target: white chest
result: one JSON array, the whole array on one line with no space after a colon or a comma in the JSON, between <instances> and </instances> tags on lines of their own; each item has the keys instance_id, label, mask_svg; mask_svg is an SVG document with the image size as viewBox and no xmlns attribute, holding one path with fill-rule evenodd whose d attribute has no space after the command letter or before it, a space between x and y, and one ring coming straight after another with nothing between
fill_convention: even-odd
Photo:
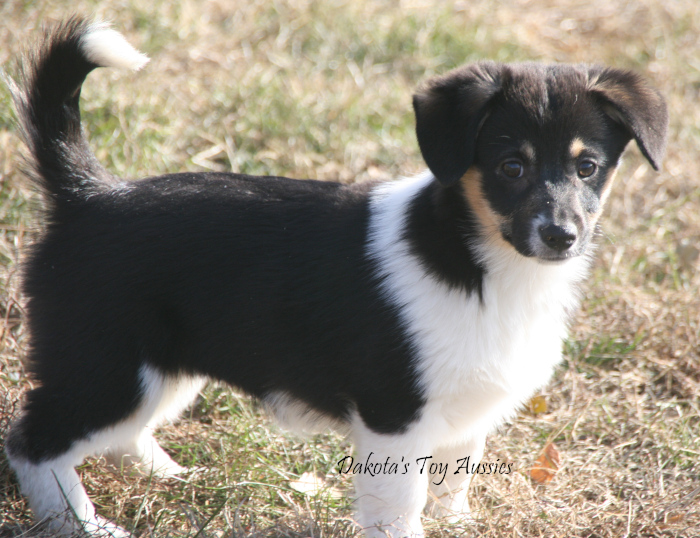
<instances>
[{"instance_id":1,"label":"white chest","mask_svg":"<svg viewBox=\"0 0 700 538\"><path fill-rule=\"evenodd\" d=\"M566 334L568 314L577 306L576 284L586 275L587 259L572 259L561 265L545 265L524 257L500 245L480 245L479 252L485 271L482 296L449 287L426 271L410 249L402 234L407 201L422 185L421 179L415 179L406 188L389 193L378 203L370 251L382 271L385 296L394 303L417 352L416 368L430 411L439 414L451 430L469 429L476 422L496 423L511 414L536 390L547 382L561 357L562 340Z\"/></svg>"}]
</instances>

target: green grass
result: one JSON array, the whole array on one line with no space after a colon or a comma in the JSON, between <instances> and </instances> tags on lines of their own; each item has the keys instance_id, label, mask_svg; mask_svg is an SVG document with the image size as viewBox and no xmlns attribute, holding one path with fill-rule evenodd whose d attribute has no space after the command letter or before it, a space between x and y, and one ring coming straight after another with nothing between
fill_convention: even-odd
<instances>
[{"instance_id":1,"label":"green grass","mask_svg":"<svg viewBox=\"0 0 700 538\"><path fill-rule=\"evenodd\" d=\"M694 0L636 2L620 5L600 0L435 3L412 0L403 3L328 1L251 2L212 0L98 2L87 0L8 1L0 5L0 63L12 73L11 61L44 22L75 12L94 13L109 20L153 60L139 74L100 70L90 75L82 95L84 126L95 154L113 173L130 178L188 170L218 170L359 182L418 172L423 166L414 136L410 94L421 81L465 62L481 59L599 62L643 71L668 97L672 120L665 169L653 173L635 148L629 149L604 217L598 257L556 376L543 391L548 411L534 415L525 411L490 437L484 459L514 462L514 474L474 479L470 499L477 521L458 525L426 519L428 537L481 536L600 536L700 536L700 441L700 262L689 247L700 245L700 130L698 36L700 19ZM87 461L79 470L100 513L147 537L354 537L351 479L337 473L336 462L353 451L348 441L335 433L304 439L283 434L255 403L223 386L211 386L179 423L162 428L158 438L179 463L199 469L181 482L112 471L101 458ZM20 250L28 245L39 220L38 202L21 173L21 145L16 136L6 88L0 92L0 390L0 439L29 385L21 360L26 349L17 271ZM31 516L4 459L0 455L0 536L42 536L31 528ZM547 441L556 442L563 465L550 485L535 485L527 474ZM315 474L328 487L316 495L302 494L292 486L305 473Z\"/></svg>"}]
</instances>

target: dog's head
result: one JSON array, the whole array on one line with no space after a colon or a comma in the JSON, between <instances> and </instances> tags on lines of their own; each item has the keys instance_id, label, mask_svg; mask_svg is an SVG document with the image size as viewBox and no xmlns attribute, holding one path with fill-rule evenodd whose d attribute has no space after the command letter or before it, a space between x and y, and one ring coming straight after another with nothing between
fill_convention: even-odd
<instances>
[{"instance_id":1,"label":"dog's head","mask_svg":"<svg viewBox=\"0 0 700 538\"><path fill-rule=\"evenodd\" d=\"M640 77L628 71L590 66L519 64L506 65L487 62L466 66L429 81L414 96L418 140L424 158L433 175L446 187L461 187L481 231L490 238L513 247L521 254L545 262L561 261L584 253L593 234L621 155L628 142L634 138L645 157L657 170L664 152L668 117L664 99Z\"/></svg>"}]
</instances>

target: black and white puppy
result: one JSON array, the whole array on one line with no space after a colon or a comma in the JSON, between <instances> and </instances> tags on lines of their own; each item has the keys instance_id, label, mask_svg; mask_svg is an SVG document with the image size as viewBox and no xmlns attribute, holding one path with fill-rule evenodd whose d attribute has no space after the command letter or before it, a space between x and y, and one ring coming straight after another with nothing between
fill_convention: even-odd
<instances>
[{"instance_id":1,"label":"black and white puppy","mask_svg":"<svg viewBox=\"0 0 700 538\"><path fill-rule=\"evenodd\" d=\"M658 168L665 146L667 114L663 98L637 75L626 71L590 66L479 63L457 69L422 86L414 97L418 141L429 172L392 182L353 184L217 173L183 173L126 182L105 170L90 151L80 125L79 94L86 75L98 66L140 68L147 60L110 27L74 18L48 33L10 86L33 166L33 179L46 197L46 229L25 257L23 285L30 338L29 367L35 383L6 441L7 454L37 519L51 519L54 531L84 529L95 535L127 533L97 516L74 469L87 455L100 453L167 476L183 471L156 443L151 431L186 407L208 379L223 380L264 401L284 423L307 431L333 425L350 431L359 461L407 461L432 455L432 462L479 461L487 434L547 382L560 358L569 315L577 306L577 288L589 266L596 225L624 147L633 138L654 168ZM356 476L357 518L368 536L421 536L420 517L431 489L437 514L468 516L467 487L471 473L450 474L439 484L414 466L406 473Z\"/></svg>"}]
</instances>

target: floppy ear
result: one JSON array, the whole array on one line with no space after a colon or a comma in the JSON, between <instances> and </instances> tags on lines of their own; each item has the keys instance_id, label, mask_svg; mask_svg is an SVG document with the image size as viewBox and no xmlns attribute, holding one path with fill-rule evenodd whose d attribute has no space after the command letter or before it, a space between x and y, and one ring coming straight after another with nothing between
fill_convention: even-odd
<instances>
[{"instance_id":1,"label":"floppy ear","mask_svg":"<svg viewBox=\"0 0 700 538\"><path fill-rule=\"evenodd\" d=\"M668 122L668 114L665 101L658 91L652 87L640 76L633 72L610 68L593 68L589 74L591 78L590 90L603 100L605 112L615 120L624 126L637 143L641 151L656 171L658 170L665 151Z\"/></svg>"},{"instance_id":2,"label":"floppy ear","mask_svg":"<svg viewBox=\"0 0 700 538\"><path fill-rule=\"evenodd\" d=\"M463 67L452 71L443 76L430 80L419 89L414 96L413 103L416 119L417 138L424 160L435 177L444 185L454 184L464 175L473 162L477 135L480 127L488 113L488 104L501 89L506 66L490 62L484 62Z\"/></svg>"}]
</instances>

